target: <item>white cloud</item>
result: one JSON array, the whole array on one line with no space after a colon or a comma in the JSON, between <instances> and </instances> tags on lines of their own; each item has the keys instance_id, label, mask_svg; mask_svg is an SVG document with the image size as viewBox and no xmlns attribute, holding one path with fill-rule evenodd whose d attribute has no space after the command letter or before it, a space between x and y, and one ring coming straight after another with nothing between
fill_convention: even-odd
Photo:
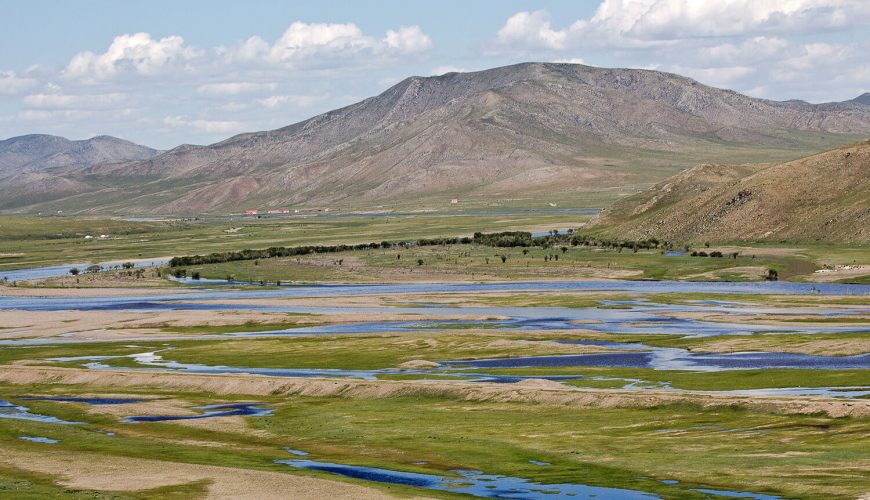
<instances>
[{"instance_id":1,"label":"white cloud","mask_svg":"<svg viewBox=\"0 0 870 500\"><path fill-rule=\"evenodd\" d=\"M601 0L593 14L585 18L552 20L546 11L518 12L508 18L485 49L487 54L505 57L579 63L589 60L609 66L644 68L674 72L695 78L704 83L773 98L802 98L813 101L832 100L870 88L870 79L862 69L868 67L866 54L870 51L865 27L870 25L866 0ZM583 60L565 56L582 53Z\"/></svg>"},{"instance_id":2,"label":"white cloud","mask_svg":"<svg viewBox=\"0 0 870 500\"><path fill-rule=\"evenodd\" d=\"M31 78L23 77L19 76L15 71L0 71L0 94L16 94L28 89L38 84L38 80Z\"/></svg>"},{"instance_id":3,"label":"white cloud","mask_svg":"<svg viewBox=\"0 0 870 500\"><path fill-rule=\"evenodd\" d=\"M862 12L867 6L863 0L723 0L709 1L687 0L604 0L590 21L595 24L616 27L627 36L643 39L670 40L685 38L719 36L742 36L763 33L792 33L813 30L841 28L860 21Z\"/></svg>"},{"instance_id":4,"label":"white cloud","mask_svg":"<svg viewBox=\"0 0 870 500\"><path fill-rule=\"evenodd\" d=\"M228 133L242 130L244 125L239 122L230 120L224 121L218 121L199 119L190 120L181 114L176 116L166 116L163 121L164 124L173 128L190 128L209 133Z\"/></svg>"},{"instance_id":5,"label":"white cloud","mask_svg":"<svg viewBox=\"0 0 870 500\"><path fill-rule=\"evenodd\" d=\"M93 113L91 111L77 110L22 110L17 113L17 118L24 121L39 121L48 122L60 120L77 120L92 117Z\"/></svg>"},{"instance_id":6,"label":"white cloud","mask_svg":"<svg viewBox=\"0 0 870 500\"><path fill-rule=\"evenodd\" d=\"M387 50L395 51L401 54L408 54L421 52L430 49L433 44L431 38L423 32L419 26L401 26L398 31L391 30L387 32L386 36L382 41Z\"/></svg>"},{"instance_id":7,"label":"white cloud","mask_svg":"<svg viewBox=\"0 0 870 500\"><path fill-rule=\"evenodd\" d=\"M711 60L726 64L746 64L752 62L759 62L776 58L781 58L783 54L787 52L790 47L790 43L785 38L758 36L744 40L740 43L728 43L702 48L700 56L707 60Z\"/></svg>"},{"instance_id":8,"label":"white cloud","mask_svg":"<svg viewBox=\"0 0 870 500\"><path fill-rule=\"evenodd\" d=\"M337 60L343 63L380 62L381 60L423 52L432 47L432 39L417 26L401 27L397 30L389 30L381 40L364 33L359 27L352 23L306 23L297 21L291 24L281 37L272 44L257 36L251 37L235 47L218 49L227 62L235 62L261 64L291 68L302 65L311 66L328 66Z\"/></svg>"},{"instance_id":9,"label":"white cloud","mask_svg":"<svg viewBox=\"0 0 870 500\"><path fill-rule=\"evenodd\" d=\"M312 106L322 102L329 98L327 95L275 95L267 98L259 99L256 101L262 105L269 108L275 108L289 104L295 107L303 108Z\"/></svg>"},{"instance_id":10,"label":"white cloud","mask_svg":"<svg viewBox=\"0 0 870 500\"><path fill-rule=\"evenodd\" d=\"M114 107L119 104L125 101L126 95L122 93L109 93L105 94L82 94L78 95L62 94L37 94L25 96L23 100L26 105L36 108L49 109L98 109Z\"/></svg>"},{"instance_id":11,"label":"white cloud","mask_svg":"<svg viewBox=\"0 0 870 500\"><path fill-rule=\"evenodd\" d=\"M531 12L520 12L510 17L502 28L497 32L497 39L499 43L508 46L517 46L527 49L554 49L559 50L564 49L571 28L563 30L554 30L551 26L548 13L542 10Z\"/></svg>"},{"instance_id":12,"label":"white cloud","mask_svg":"<svg viewBox=\"0 0 870 500\"><path fill-rule=\"evenodd\" d=\"M444 66L439 66L432 69L430 73L433 76L438 76L453 72L462 73L469 71L466 69L450 65L446 65Z\"/></svg>"},{"instance_id":13,"label":"white cloud","mask_svg":"<svg viewBox=\"0 0 870 500\"><path fill-rule=\"evenodd\" d=\"M678 66L668 67L668 71L696 79L706 84L719 87L728 87L735 81L748 76L755 72L754 68L746 66L736 66L716 67L702 68Z\"/></svg>"},{"instance_id":14,"label":"white cloud","mask_svg":"<svg viewBox=\"0 0 870 500\"><path fill-rule=\"evenodd\" d=\"M98 54L88 51L78 53L71 59L63 74L70 79L79 79L87 81L99 81L126 74L133 74L145 76L152 76L161 72L171 66L182 66L199 55L201 51L184 45L184 39L179 36L168 36L158 40L152 39L149 33L126 34L115 37L106 52Z\"/></svg>"},{"instance_id":15,"label":"white cloud","mask_svg":"<svg viewBox=\"0 0 870 500\"><path fill-rule=\"evenodd\" d=\"M558 59L557 59L551 62L557 63L570 64L579 64L581 65L586 64L583 58L576 58Z\"/></svg>"},{"instance_id":16,"label":"white cloud","mask_svg":"<svg viewBox=\"0 0 870 500\"><path fill-rule=\"evenodd\" d=\"M867 4L863 0L604 0L589 19L578 19L563 27L552 27L547 11L519 12L510 17L496 34L495 47L504 50L552 50L556 51L585 47L644 47L697 38L795 34L845 28L870 23L866 12Z\"/></svg>"},{"instance_id":17,"label":"white cloud","mask_svg":"<svg viewBox=\"0 0 870 500\"><path fill-rule=\"evenodd\" d=\"M228 82L224 83L215 83L200 85L196 91L202 94L223 96L221 95L234 95L259 93L273 91L277 88L277 84L271 83L236 82Z\"/></svg>"}]
</instances>

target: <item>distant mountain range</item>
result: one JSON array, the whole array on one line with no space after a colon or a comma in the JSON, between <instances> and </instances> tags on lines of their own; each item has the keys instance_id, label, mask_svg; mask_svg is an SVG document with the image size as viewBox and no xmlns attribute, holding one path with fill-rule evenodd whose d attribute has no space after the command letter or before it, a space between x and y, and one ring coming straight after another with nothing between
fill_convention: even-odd
<instances>
[{"instance_id":1,"label":"distant mountain range","mask_svg":"<svg viewBox=\"0 0 870 500\"><path fill-rule=\"evenodd\" d=\"M676 242L734 241L808 241L870 243L870 139L861 142L786 163L770 166L738 166L700 165L685 171L646 191L620 201L600 214L591 229L627 239L645 239L653 237Z\"/></svg>"},{"instance_id":2,"label":"distant mountain range","mask_svg":"<svg viewBox=\"0 0 870 500\"><path fill-rule=\"evenodd\" d=\"M27 206L35 200L53 199L92 191L94 186L74 179L76 175L64 176L80 169L98 164L134 160L144 160L154 157L161 151L110 136L98 136L90 139L75 141L52 135L35 134L11 138L0 142L0 208Z\"/></svg>"},{"instance_id":3,"label":"distant mountain range","mask_svg":"<svg viewBox=\"0 0 870 500\"><path fill-rule=\"evenodd\" d=\"M154 157L161 151L110 136L98 136L90 139L74 141L61 137L49 135L35 134L10 138L0 142L0 178L24 172L53 171L62 171L91 166L96 164L129 160L145 160Z\"/></svg>"},{"instance_id":4,"label":"distant mountain range","mask_svg":"<svg viewBox=\"0 0 870 500\"><path fill-rule=\"evenodd\" d=\"M311 206L364 207L386 204L420 207L443 204L446 199L564 200L595 191L616 194L643 189L671 175L701 162L730 163L781 161L852 142L870 135L870 106L867 94L850 101L822 104L758 99L701 84L683 76L647 70L607 69L572 64L528 63L483 71L408 78L379 95L278 130L242 134L209 146L183 145L161 154L118 162L119 156L54 170L26 164L48 178L8 177L0 181L0 208L9 211L64 210L70 212L167 213L227 212L243 209Z\"/></svg>"}]
</instances>

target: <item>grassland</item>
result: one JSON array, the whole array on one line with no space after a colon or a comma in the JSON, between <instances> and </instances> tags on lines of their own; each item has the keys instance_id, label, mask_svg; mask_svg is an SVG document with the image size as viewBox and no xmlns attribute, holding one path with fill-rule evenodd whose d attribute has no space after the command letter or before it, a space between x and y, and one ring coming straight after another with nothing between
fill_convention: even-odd
<instances>
[{"instance_id":1,"label":"grassland","mask_svg":"<svg viewBox=\"0 0 870 500\"><path fill-rule=\"evenodd\" d=\"M0 418L0 495L21 498L199 498L216 491L283 492L286 496L349 498L422 495L451 498L458 495L287 468L274 460L292 458L283 447L305 450L313 460L449 475L456 469L474 469L550 483L563 482L638 489L669 498L708 498L691 488L749 491L791 498L855 498L865 494L870 463L866 399L776 398L723 394L727 391L798 387L867 387L867 370L736 370L720 372L586 367L462 369L454 365L398 370L412 362L603 352L602 346L554 343L564 339L630 342L702 352L776 351L838 356L867 353L867 296L601 292L576 293L499 292L237 299L225 310L57 311L1 311L0 339L58 339L53 345L0 346L0 396L42 414L85 424L72 426ZM203 277L261 282L397 282L628 278L632 279L751 280L774 268L783 279L801 280L818 267L868 263L864 248L814 245L742 247L737 259L663 255L661 251L584 248L498 248L473 245L448 245L277 258L187 267ZM0 218L0 269L90 260L122 260L285 245L348 243L469 235L476 231L565 229L583 224L587 216L568 214L465 215L428 214L415 216L149 222L52 218ZM534 331L507 328L478 311L459 324L450 321L466 307L559 307L614 314L606 309L699 304L707 301L725 302L700 320L822 328L821 333L756 334L710 337L617 334L583 329ZM129 355L155 351L167 361L251 368L381 370L374 380L304 379L147 371ZM371 321L419 321L419 327L407 332L245 338L216 336L341 323ZM123 423L126 415L195 415L194 406L253 400L275 410L273 415L151 423ZM30 395L102 395L156 398L140 404L93 407L82 404L23 400ZM571 375L565 386L543 380L511 385L456 382L456 373L523 376ZM147 279L129 280L130 290L106 290L105 295L185 290L149 269ZM80 283L45 279L44 286L123 286L122 272L83 276ZM120 356L102 361L116 370L88 370L82 361L44 361L47 357ZM321 306L335 311L304 314L250 308ZM406 313L401 307L456 306L451 314ZM83 290L20 290L14 294L86 295ZM57 445L21 441L21 435L59 439ZM109 234L116 239L84 241L83 234ZM763 308L764 314L729 314L744 308ZM860 311L840 316L823 316L830 309ZM653 390L619 390L630 382Z\"/></svg>"},{"instance_id":2,"label":"grassland","mask_svg":"<svg viewBox=\"0 0 870 500\"><path fill-rule=\"evenodd\" d=\"M802 257L775 258L739 256L735 259L667 255L658 250L623 251L583 247L547 248L498 248L476 245L446 245L440 246L366 250L297 257L282 257L186 267L187 275L198 271L203 278L224 279L228 277L241 281L264 282L353 282L454 281L624 278L637 279L714 281L757 281L763 279L769 269L776 269L781 279L796 278L813 272L817 267L810 259Z\"/></svg>"},{"instance_id":3,"label":"grassland","mask_svg":"<svg viewBox=\"0 0 870 500\"><path fill-rule=\"evenodd\" d=\"M270 396L258 398L275 411L274 416L226 419L211 425L193 426L180 422L124 424L115 416L140 412L146 407L116 407L108 413L80 404L21 400L34 412L87 423L82 426L60 426L35 422L7 420L0 429L0 443L13 457L49 451L73 458L93 456L157 460L167 464L204 464L265 471L288 472L274 460L288 457L282 446L305 450L317 460L450 475L450 470L463 468L528 478L546 483L573 482L647 490L669 498L704 498L687 488L700 487L753 491L803 498L852 498L864 492L856 478L866 466L866 421L843 418L786 415L727 408L704 409L689 405L665 405L648 408L620 408L579 411L554 405L496 402L470 404L447 397L369 398ZM152 389L127 390L127 394L164 398L161 410L237 399ZM31 394L77 395L94 393L88 386L37 385L33 386L0 386L0 397L11 398ZM58 446L19 441L20 435L44 436L60 440ZM7 488L33 477L13 470L3 484ZM35 493L58 491L44 478L33 479ZM390 493L409 494L415 490L405 487L391 487ZM298 474L337 479L325 473L293 471ZM552 463L545 468L528 463L532 459ZM178 490L194 489L203 485L180 485ZM449 493L427 492L427 495L451 497ZM679 480L680 484L664 484L658 480Z\"/></svg>"},{"instance_id":4,"label":"grassland","mask_svg":"<svg viewBox=\"0 0 870 500\"><path fill-rule=\"evenodd\" d=\"M310 244L361 243L386 240L414 240L422 237L471 235L474 231L539 228L543 231L578 227L592 216L583 214L541 213L498 215L447 213L409 216L287 217L262 218L240 217L213 218L194 221L132 222L122 220L75 217L46 217L0 216L0 270L35 267L72 262L120 261L253 248ZM99 240L101 234L107 234L111 239ZM84 240L87 235L94 236L93 240Z\"/></svg>"}]
</instances>

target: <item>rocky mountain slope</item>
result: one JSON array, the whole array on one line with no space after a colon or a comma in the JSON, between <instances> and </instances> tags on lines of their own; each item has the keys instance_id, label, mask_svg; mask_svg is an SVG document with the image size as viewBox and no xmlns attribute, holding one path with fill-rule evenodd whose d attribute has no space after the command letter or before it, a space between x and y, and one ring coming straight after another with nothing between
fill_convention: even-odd
<instances>
[{"instance_id":1,"label":"rocky mountain slope","mask_svg":"<svg viewBox=\"0 0 870 500\"><path fill-rule=\"evenodd\" d=\"M63 184L49 191L25 189L26 195L0 207L22 211L59 208L67 210L155 213L186 213L286 206L331 206L368 207L383 203L418 204L449 198L484 199L569 197L586 192L649 185L701 161L763 161L785 159L847 143L870 134L870 106L859 101L814 105L799 101L776 102L751 98L732 91L713 88L677 75L645 70L605 69L580 65L527 63L477 72L408 78L379 95L281 129L239 135L209 146L181 146L145 161L100 164L61 174ZM13 188L14 182L1 182L0 197Z\"/></svg>"},{"instance_id":2,"label":"rocky mountain slope","mask_svg":"<svg viewBox=\"0 0 870 500\"><path fill-rule=\"evenodd\" d=\"M802 241L870 243L870 139L830 151L789 162L771 166L738 166L700 165L679 174L646 191L622 200L603 212L591 228L625 239L644 239L652 237L676 242L733 241Z\"/></svg>"}]
</instances>

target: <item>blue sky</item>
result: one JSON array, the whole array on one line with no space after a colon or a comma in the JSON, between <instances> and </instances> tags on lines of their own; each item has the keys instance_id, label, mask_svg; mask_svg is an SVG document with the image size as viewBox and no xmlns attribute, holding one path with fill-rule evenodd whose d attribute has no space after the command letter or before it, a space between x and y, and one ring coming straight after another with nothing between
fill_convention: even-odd
<instances>
[{"instance_id":1,"label":"blue sky","mask_svg":"<svg viewBox=\"0 0 870 500\"><path fill-rule=\"evenodd\" d=\"M378 93L407 76L437 74L452 70L470 71L526 61L563 61L610 67L635 67L680 73L705 83L771 99L802 99L819 102L849 99L870 89L870 11L865 0L599 0L548 2L474 0L431 2L396 1L246 2L207 1L87 2L33 0L7 3L0 21L0 139L27 133L51 133L78 139L100 134L114 135L165 149L183 143L210 143L240 132L277 128Z\"/></svg>"}]
</instances>

